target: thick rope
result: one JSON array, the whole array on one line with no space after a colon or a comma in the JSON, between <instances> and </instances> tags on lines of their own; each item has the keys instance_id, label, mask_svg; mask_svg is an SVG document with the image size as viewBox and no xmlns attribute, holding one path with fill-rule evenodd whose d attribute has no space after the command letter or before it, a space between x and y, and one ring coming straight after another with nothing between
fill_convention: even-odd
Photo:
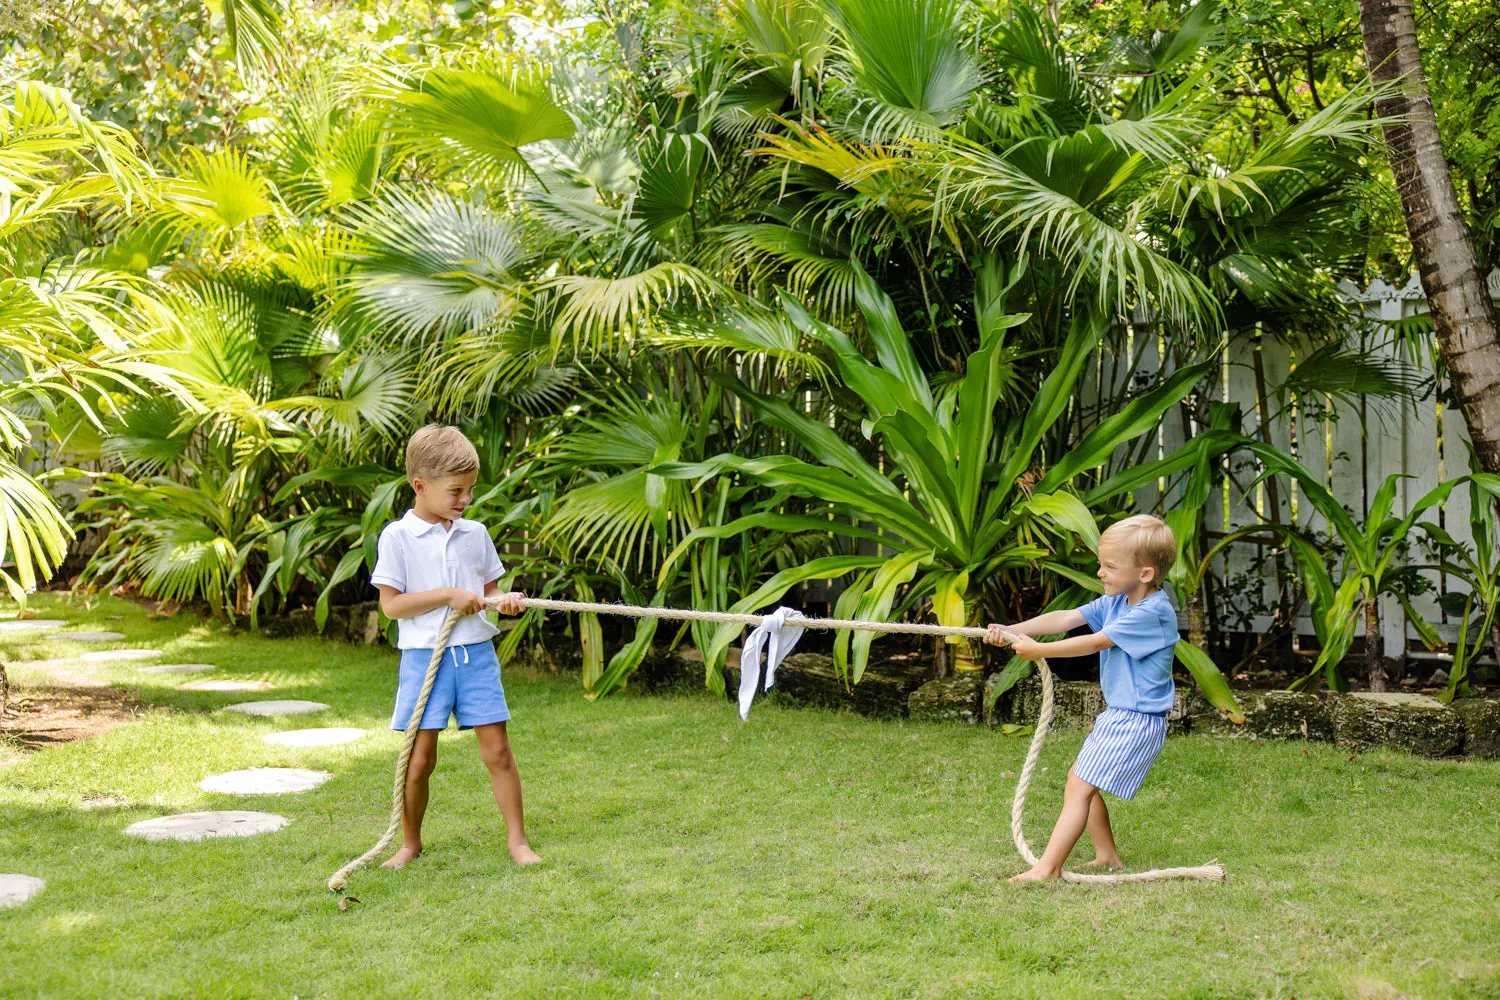
<instances>
[{"instance_id":1,"label":"thick rope","mask_svg":"<svg viewBox=\"0 0 1500 1000\"><path fill-rule=\"evenodd\" d=\"M327 882L329 889L338 893L347 886L347 877L383 853L400 831L404 809L407 770L420 723L451 634L463 614L452 608L448 613L436 639L423 685L406 728L403 746L396 765L392 808L387 830L374 847L339 870ZM1035 661L1042 685L1042 704L1012 803L1011 827L1013 842L1024 860L1034 866L1037 860L1023 834L1022 822L1027 791L1054 715L1054 684L1045 658ZM759 626L764 616L720 612L527 598L521 602L525 608L682 620L691 620ZM801 617L794 622L800 628L852 630L982 639L987 633L983 628ZM1141 883L1181 879L1223 881L1224 869L1214 861L1204 866L1157 869L1139 873L1086 874L1064 871L1061 877L1065 882L1102 885ZM498 597L484 602L491 608L498 607ZM1012 641L1021 637L1006 632L1006 638Z\"/></svg>"},{"instance_id":2,"label":"thick rope","mask_svg":"<svg viewBox=\"0 0 1500 1000\"><path fill-rule=\"evenodd\" d=\"M329 889L336 892L341 891L347 886L347 875L363 867L383 853L400 831L403 817L408 766L422 718L434 684L438 668L445 653L453 630L465 615L456 609L449 609L434 643L433 651L423 683L404 733L403 746L396 765L392 809L387 829L377 843L369 850L337 871L327 882Z\"/></svg>"}]
</instances>

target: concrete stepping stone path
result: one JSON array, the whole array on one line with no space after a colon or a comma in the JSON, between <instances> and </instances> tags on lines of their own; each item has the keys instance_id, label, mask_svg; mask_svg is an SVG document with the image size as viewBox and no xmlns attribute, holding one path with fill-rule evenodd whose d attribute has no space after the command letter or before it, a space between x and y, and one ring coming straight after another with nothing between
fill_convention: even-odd
<instances>
[{"instance_id":1,"label":"concrete stepping stone path","mask_svg":"<svg viewBox=\"0 0 1500 1000\"><path fill-rule=\"evenodd\" d=\"M40 878L23 874L0 874L0 909L22 905L39 894L45 887L45 881Z\"/></svg>"},{"instance_id":2,"label":"concrete stepping stone path","mask_svg":"<svg viewBox=\"0 0 1500 1000\"><path fill-rule=\"evenodd\" d=\"M277 831L286 826L288 821L285 817L271 813L252 811L231 810L227 811L205 811L179 814L140 821L127 827L124 833L151 841L173 840L184 841L195 841L209 838L249 836Z\"/></svg>"},{"instance_id":3,"label":"concrete stepping stone path","mask_svg":"<svg viewBox=\"0 0 1500 1000\"><path fill-rule=\"evenodd\" d=\"M344 744L356 741L369 734L366 730L355 728L329 727L286 731L267 734L263 737L265 742L277 745L303 747L327 746Z\"/></svg>"},{"instance_id":4,"label":"concrete stepping stone path","mask_svg":"<svg viewBox=\"0 0 1500 1000\"><path fill-rule=\"evenodd\" d=\"M165 664L148 666L137 668L143 673L156 675L198 673L211 671L217 668L211 664L184 664Z\"/></svg>"},{"instance_id":5,"label":"concrete stepping stone path","mask_svg":"<svg viewBox=\"0 0 1500 1000\"><path fill-rule=\"evenodd\" d=\"M49 619L9 619L0 621L0 632L9 633L20 633L53 630L66 627L69 623L63 620Z\"/></svg>"},{"instance_id":6,"label":"concrete stepping stone path","mask_svg":"<svg viewBox=\"0 0 1500 1000\"><path fill-rule=\"evenodd\" d=\"M48 636L49 640L84 642L99 642L118 641L127 638L124 633L112 631L78 631L74 632L57 632Z\"/></svg>"},{"instance_id":7,"label":"concrete stepping stone path","mask_svg":"<svg viewBox=\"0 0 1500 1000\"><path fill-rule=\"evenodd\" d=\"M103 662L133 660L143 660L159 658L162 654L161 650L147 649L119 649L115 650L101 650L80 654L78 659L84 662Z\"/></svg>"},{"instance_id":8,"label":"concrete stepping stone path","mask_svg":"<svg viewBox=\"0 0 1500 1000\"><path fill-rule=\"evenodd\" d=\"M257 716L271 716L308 714L327 710L329 706L323 703L300 700L268 700L263 701L239 703L227 706L227 710Z\"/></svg>"},{"instance_id":9,"label":"concrete stepping stone path","mask_svg":"<svg viewBox=\"0 0 1500 1000\"><path fill-rule=\"evenodd\" d=\"M260 768L256 767L211 776L201 781L199 787L205 791L234 795L273 795L308 791L318 787L332 777L330 772L299 768Z\"/></svg>"},{"instance_id":10,"label":"concrete stepping stone path","mask_svg":"<svg viewBox=\"0 0 1500 1000\"><path fill-rule=\"evenodd\" d=\"M255 692L260 692L274 690L275 685L264 681L225 679L207 679L193 681L179 685L179 690L194 691Z\"/></svg>"}]
</instances>

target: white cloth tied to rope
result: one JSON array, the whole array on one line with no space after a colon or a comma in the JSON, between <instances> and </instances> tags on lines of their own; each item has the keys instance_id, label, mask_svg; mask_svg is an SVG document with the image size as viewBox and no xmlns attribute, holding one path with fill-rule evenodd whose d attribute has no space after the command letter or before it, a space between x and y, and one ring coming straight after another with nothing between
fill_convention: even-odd
<instances>
[{"instance_id":1,"label":"white cloth tied to rope","mask_svg":"<svg viewBox=\"0 0 1500 1000\"><path fill-rule=\"evenodd\" d=\"M804 617L800 611L782 606L771 614L764 616L762 623L752 631L743 644L740 664L741 672L738 703L742 720L747 719L761 673L760 662L762 647L766 649L766 669L763 689L768 690L773 686L776 669L784 657L789 654L805 630L791 622Z\"/></svg>"}]
</instances>

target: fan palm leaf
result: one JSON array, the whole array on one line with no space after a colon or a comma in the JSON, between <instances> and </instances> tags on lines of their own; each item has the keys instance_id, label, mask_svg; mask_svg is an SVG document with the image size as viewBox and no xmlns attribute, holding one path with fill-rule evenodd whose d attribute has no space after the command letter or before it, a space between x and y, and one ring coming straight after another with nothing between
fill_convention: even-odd
<instances>
[{"instance_id":1,"label":"fan palm leaf","mask_svg":"<svg viewBox=\"0 0 1500 1000\"><path fill-rule=\"evenodd\" d=\"M444 193L430 192L419 198L395 191L374 204L351 207L347 217L350 231L357 234L359 248L348 255L356 266L344 281L346 304L356 317L374 324L395 340L409 344L430 335L442 337L488 326L520 311L523 303L519 282L535 254L519 224L481 204L463 201Z\"/></svg>"},{"instance_id":2,"label":"fan palm leaf","mask_svg":"<svg viewBox=\"0 0 1500 1000\"><path fill-rule=\"evenodd\" d=\"M279 196L270 181L243 151L231 148L208 153L190 146L176 176L163 182L160 193L162 203L159 218L185 235L197 231L216 243L251 224L280 214Z\"/></svg>"},{"instance_id":3,"label":"fan palm leaf","mask_svg":"<svg viewBox=\"0 0 1500 1000\"><path fill-rule=\"evenodd\" d=\"M575 354L605 351L633 341L662 322L662 314L682 304L703 305L717 289L716 283L702 271L686 263L664 262L634 274L617 277L566 275L545 280L543 287L557 293L559 304L552 330L554 350L570 344Z\"/></svg>"},{"instance_id":4,"label":"fan palm leaf","mask_svg":"<svg viewBox=\"0 0 1500 1000\"><path fill-rule=\"evenodd\" d=\"M805 84L816 81L821 75L831 47L832 32L826 15L819 5L808 0L733 0L724 5L723 12L736 38L763 72L798 103L803 103Z\"/></svg>"},{"instance_id":5,"label":"fan palm leaf","mask_svg":"<svg viewBox=\"0 0 1500 1000\"><path fill-rule=\"evenodd\" d=\"M508 185L534 175L522 150L543 141L571 138L577 129L573 118L558 104L539 69L481 61L468 68L438 66L419 70L409 75L383 74L371 90L386 106L392 129L413 152L453 163L459 169L486 182Z\"/></svg>"},{"instance_id":6,"label":"fan palm leaf","mask_svg":"<svg viewBox=\"0 0 1500 1000\"><path fill-rule=\"evenodd\" d=\"M1039 177L1006 156L972 142L955 138L947 146L940 168L943 211L968 213L982 238L993 241L1011 237L1023 246L1047 253L1069 277L1068 295L1076 296L1090 277L1095 285L1084 294L1118 307L1130 301L1131 291L1157 303L1163 312L1176 317L1213 318L1218 308L1204 283L1142 234L1138 221L1146 206L1132 203L1120 208L1106 203L1104 214L1059 187L1094 193L1094 206L1136 166L1127 159L1112 174L1079 181L1094 165L1090 157L1100 155L1115 163L1113 148L1101 154L1092 142L1054 154L1045 173Z\"/></svg>"},{"instance_id":7,"label":"fan palm leaf","mask_svg":"<svg viewBox=\"0 0 1500 1000\"><path fill-rule=\"evenodd\" d=\"M698 526L699 502L688 482L660 477L647 470L656 463L677 461L693 437L693 421L683 404L676 400L659 397L649 401L621 395L598 403L603 414L583 420L584 427L565 436L555 457L563 468L579 470L595 479L572 488L561 499L544 532L544 538L564 537L567 548L618 566L645 566L648 554L660 555ZM623 470L613 475L600 475L603 469Z\"/></svg>"},{"instance_id":8,"label":"fan palm leaf","mask_svg":"<svg viewBox=\"0 0 1500 1000\"><path fill-rule=\"evenodd\" d=\"M823 315L835 318L851 313L854 307L855 273L848 244L832 235L795 225L763 222L734 224L720 228L720 234L726 249L752 284L768 281L783 285L794 295Z\"/></svg>"},{"instance_id":9,"label":"fan palm leaf","mask_svg":"<svg viewBox=\"0 0 1500 1000\"><path fill-rule=\"evenodd\" d=\"M945 126L957 121L984 77L962 32L963 0L829 0L828 8L842 43L840 50L849 63L855 88L872 103L863 123L867 135L879 136L902 132L903 126Z\"/></svg>"}]
</instances>

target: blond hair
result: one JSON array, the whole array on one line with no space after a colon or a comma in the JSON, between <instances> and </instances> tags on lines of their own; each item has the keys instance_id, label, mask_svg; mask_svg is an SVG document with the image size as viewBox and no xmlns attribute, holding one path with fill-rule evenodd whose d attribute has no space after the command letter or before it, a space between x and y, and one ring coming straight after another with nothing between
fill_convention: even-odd
<instances>
[{"instance_id":1,"label":"blond hair","mask_svg":"<svg viewBox=\"0 0 1500 1000\"><path fill-rule=\"evenodd\" d=\"M1141 514L1128 517L1111 525L1101 533L1099 541L1101 547L1107 544L1118 546L1126 552L1137 567L1155 569L1154 585L1160 585L1176 561L1177 541L1169 526L1161 519L1152 515Z\"/></svg>"},{"instance_id":2,"label":"blond hair","mask_svg":"<svg viewBox=\"0 0 1500 1000\"><path fill-rule=\"evenodd\" d=\"M417 478L434 479L477 472L479 468L479 459L475 447L457 427L433 423L421 428L412 435L406 449L406 473L409 481Z\"/></svg>"}]
</instances>

